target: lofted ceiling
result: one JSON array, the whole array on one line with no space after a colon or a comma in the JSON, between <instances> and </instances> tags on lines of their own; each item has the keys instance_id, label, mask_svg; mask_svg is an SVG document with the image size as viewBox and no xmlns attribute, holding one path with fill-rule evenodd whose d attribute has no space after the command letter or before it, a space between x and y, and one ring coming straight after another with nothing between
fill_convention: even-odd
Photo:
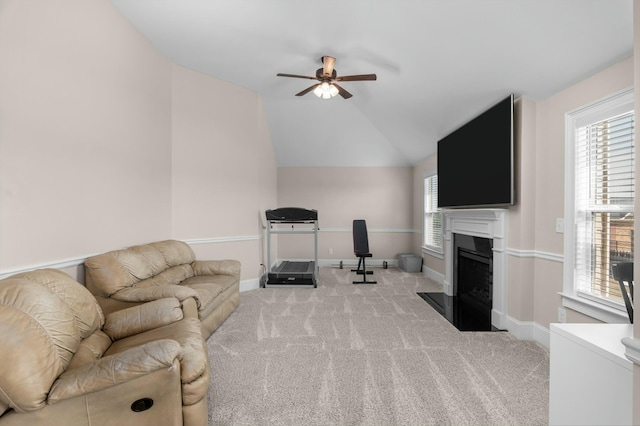
<instances>
[{"instance_id":1,"label":"lofted ceiling","mask_svg":"<svg viewBox=\"0 0 640 426\"><path fill-rule=\"evenodd\" d=\"M539 101L633 54L632 0L322 0L111 0L114 5L155 47L175 63L256 92L261 96L279 166L411 166L435 153L437 141L510 93ZM293 96L315 82L311 80L276 77L278 72L314 76L322 55L334 56L338 75L377 73L378 81L341 83L354 97L322 100L310 93L302 97Z\"/></svg>"}]
</instances>

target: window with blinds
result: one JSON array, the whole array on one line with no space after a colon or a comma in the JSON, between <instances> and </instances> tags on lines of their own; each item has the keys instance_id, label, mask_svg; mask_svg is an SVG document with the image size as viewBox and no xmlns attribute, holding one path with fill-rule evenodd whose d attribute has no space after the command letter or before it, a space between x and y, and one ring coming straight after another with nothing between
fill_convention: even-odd
<instances>
[{"instance_id":1,"label":"window with blinds","mask_svg":"<svg viewBox=\"0 0 640 426\"><path fill-rule=\"evenodd\" d=\"M632 109L624 112L615 111L615 115L589 123L578 123L574 131L575 139L575 243L574 284L578 295L597 300L613 307L620 307L623 301L619 285L611 276L611 266L614 262L633 261L634 215L634 113Z\"/></svg>"},{"instance_id":2,"label":"window with blinds","mask_svg":"<svg viewBox=\"0 0 640 426\"><path fill-rule=\"evenodd\" d=\"M438 202L437 196L438 192L438 181L437 174L424 178L424 246L429 249L437 252L442 253L443 241L443 233L442 214L437 210Z\"/></svg>"}]
</instances>

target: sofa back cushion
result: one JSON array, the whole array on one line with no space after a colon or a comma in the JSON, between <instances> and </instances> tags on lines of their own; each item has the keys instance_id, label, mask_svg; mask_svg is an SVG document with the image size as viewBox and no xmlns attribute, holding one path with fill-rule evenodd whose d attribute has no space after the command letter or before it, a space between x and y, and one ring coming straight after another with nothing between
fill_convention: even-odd
<instances>
[{"instance_id":1,"label":"sofa back cushion","mask_svg":"<svg viewBox=\"0 0 640 426\"><path fill-rule=\"evenodd\" d=\"M73 311L66 302L41 284L22 278L8 278L0 282L0 334L2 338L0 350L0 398L2 405L11 407L20 412L32 411L43 407L46 403L48 393L54 381L65 370L81 341L79 328Z\"/></svg>"},{"instance_id":2,"label":"sofa back cushion","mask_svg":"<svg viewBox=\"0 0 640 426\"><path fill-rule=\"evenodd\" d=\"M89 258L85 262L85 279L87 288L94 294L103 297L109 297L123 288L130 287L140 282L143 287L154 285L179 284L178 277L189 277L194 274L190 265L195 259L195 255L191 248L184 242L173 240L167 240L149 244L134 246L125 249L112 251ZM163 276L163 272L170 269L174 270Z\"/></svg>"},{"instance_id":3,"label":"sofa back cushion","mask_svg":"<svg viewBox=\"0 0 640 426\"><path fill-rule=\"evenodd\" d=\"M57 269L50 268L31 271L14 275L10 278L27 280L41 285L53 293L65 303L74 315L74 320L80 334L80 339L83 340L102 328L105 320L101 309L94 296L82 285L76 281L67 274Z\"/></svg>"},{"instance_id":4,"label":"sofa back cushion","mask_svg":"<svg viewBox=\"0 0 640 426\"><path fill-rule=\"evenodd\" d=\"M185 264L190 264L196 260L195 254L189 245L181 241L173 240L166 240L148 244L161 252L167 267L172 267Z\"/></svg>"}]
</instances>

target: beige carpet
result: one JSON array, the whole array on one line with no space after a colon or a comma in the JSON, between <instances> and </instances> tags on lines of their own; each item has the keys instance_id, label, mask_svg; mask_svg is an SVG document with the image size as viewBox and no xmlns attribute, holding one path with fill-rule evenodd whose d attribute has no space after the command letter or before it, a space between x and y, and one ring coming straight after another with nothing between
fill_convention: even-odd
<instances>
[{"instance_id":1,"label":"beige carpet","mask_svg":"<svg viewBox=\"0 0 640 426\"><path fill-rule=\"evenodd\" d=\"M463 425L548 424L548 391L549 361L548 350L533 342L521 341L506 332L459 332L415 293L440 290L437 284L417 274L411 274L395 268L375 270L376 285L352 285L355 274L346 269L321 268L318 289L286 288L260 289L242 293L240 306L207 341L213 377L209 393L209 423L217 425L243 424L248 425L406 425L439 424Z\"/></svg>"}]
</instances>

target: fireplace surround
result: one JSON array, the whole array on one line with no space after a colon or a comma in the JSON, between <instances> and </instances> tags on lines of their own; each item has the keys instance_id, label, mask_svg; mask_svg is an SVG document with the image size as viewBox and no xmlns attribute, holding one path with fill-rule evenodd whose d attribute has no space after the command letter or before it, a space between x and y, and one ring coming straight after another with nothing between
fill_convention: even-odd
<instances>
[{"instance_id":1,"label":"fireplace surround","mask_svg":"<svg viewBox=\"0 0 640 426\"><path fill-rule=\"evenodd\" d=\"M507 272L506 268L507 264L506 254L508 209L475 209L471 210L443 210L444 219L445 261L445 277L443 285L444 294L450 296L456 296L455 280L455 251L454 242L456 234L471 237L478 237L491 240L492 246L489 251L484 250L490 258L492 268L491 309L491 325L498 329L506 329L506 309L507 291L506 284Z\"/></svg>"},{"instance_id":2,"label":"fireplace surround","mask_svg":"<svg viewBox=\"0 0 640 426\"><path fill-rule=\"evenodd\" d=\"M507 275L507 262L506 253L508 209L462 209L460 210L444 210L445 274L442 293L418 293L421 297L461 331L485 331L506 329ZM459 291L472 293L472 297L460 297ZM462 262L462 277L458 277L458 262ZM471 288L456 288L460 285L458 278L462 278L462 286L467 285ZM477 283L486 281L486 285L482 286Z\"/></svg>"}]
</instances>

